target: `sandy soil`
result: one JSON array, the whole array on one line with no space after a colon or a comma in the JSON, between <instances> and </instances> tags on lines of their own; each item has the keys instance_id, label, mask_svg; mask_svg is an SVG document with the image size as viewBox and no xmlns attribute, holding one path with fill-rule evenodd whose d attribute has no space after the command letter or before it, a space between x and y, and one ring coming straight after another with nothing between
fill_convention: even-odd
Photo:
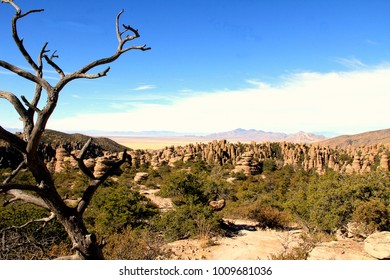
<instances>
[{"instance_id":1,"label":"sandy soil","mask_svg":"<svg viewBox=\"0 0 390 280\"><path fill-rule=\"evenodd\" d=\"M108 137L118 143L129 148L134 149L149 149L153 150L156 149L162 149L166 147L173 146L183 146L192 143L196 144L194 143L209 142L206 140L201 138L191 137Z\"/></svg>"}]
</instances>

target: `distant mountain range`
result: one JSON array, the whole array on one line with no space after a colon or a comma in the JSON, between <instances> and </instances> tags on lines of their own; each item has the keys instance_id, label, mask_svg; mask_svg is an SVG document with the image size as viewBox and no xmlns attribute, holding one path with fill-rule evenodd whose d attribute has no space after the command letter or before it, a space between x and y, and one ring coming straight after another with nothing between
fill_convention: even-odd
<instances>
[{"instance_id":1,"label":"distant mountain range","mask_svg":"<svg viewBox=\"0 0 390 280\"><path fill-rule=\"evenodd\" d=\"M262 142L280 142L282 141L298 143L309 143L318 142L326 139L326 137L322 135L318 135L311 133L304 132L300 132L292 134L281 133L277 132L266 132L261 130L249 129L251 130L240 129L240 128L232 131L210 134L203 137L209 139L225 139L229 141L234 141L247 142L251 141Z\"/></svg>"}]
</instances>

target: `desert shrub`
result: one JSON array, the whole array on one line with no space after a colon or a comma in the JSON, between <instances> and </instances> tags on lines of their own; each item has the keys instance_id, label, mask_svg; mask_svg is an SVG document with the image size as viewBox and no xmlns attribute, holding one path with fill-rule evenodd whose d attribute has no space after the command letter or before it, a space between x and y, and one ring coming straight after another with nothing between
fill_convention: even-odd
<instances>
[{"instance_id":1,"label":"desert shrub","mask_svg":"<svg viewBox=\"0 0 390 280\"><path fill-rule=\"evenodd\" d=\"M373 221L375 216L387 215L383 207L389 207L390 203L390 179L388 175L383 172L373 172L365 174L344 175L329 171L324 175L311 175L305 179L293 182L287 194L288 199L284 205L294 213L311 229L334 232L339 228L346 226L348 222L354 219L353 215L359 218ZM358 206L362 203L368 203L366 208L363 206ZM382 228L384 223L376 221L376 225L382 224Z\"/></svg>"},{"instance_id":2,"label":"desert shrub","mask_svg":"<svg viewBox=\"0 0 390 280\"><path fill-rule=\"evenodd\" d=\"M249 212L249 218L253 219L257 221L257 226L263 229L267 228L274 229L283 229L288 226L289 222L289 219L287 214L273 207L265 205L259 205Z\"/></svg>"},{"instance_id":3,"label":"desert shrub","mask_svg":"<svg viewBox=\"0 0 390 280\"><path fill-rule=\"evenodd\" d=\"M210 236L217 234L220 229L220 218L212 211L208 207L201 204L188 203L178 207L174 210L163 213L160 217L154 219L153 224L155 229L163 234L168 241L178 240L193 237L200 237L206 234Z\"/></svg>"},{"instance_id":4,"label":"desert shrub","mask_svg":"<svg viewBox=\"0 0 390 280\"><path fill-rule=\"evenodd\" d=\"M266 160L262 161L262 171L265 172L272 172L276 170L277 168L277 166L275 161L271 159L264 159Z\"/></svg>"},{"instance_id":5,"label":"desert shrub","mask_svg":"<svg viewBox=\"0 0 390 280\"><path fill-rule=\"evenodd\" d=\"M202 203L206 202L207 200L202 191L203 183L198 176L183 170L179 170L168 175L168 177L164 183L162 183L159 195L163 197L168 197L172 198L174 203L178 205L185 204L189 200Z\"/></svg>"},{"instance_id":6,"label":"desert shrub","mask_svg":"<svg viewBox=\"0 0 390 280\"><path fill-rule=\"evenodd\" d=\"M228 199L230 197L231 193L231 189L230 189L226 180L220 179L215 179L209 176L204 176L202 179L202 184L203 182L201 189L204 197L210 200Z\"/></svg>"},{"instance_id":7,"label":"desert shrub","mask_svg":"<svg viewBox=\"0 0 390 280\"><path fill-rule=\"evenodd\" d=\"M152 202L138 192L128 189L128 188L115 185L115 186L103 188L98 190L85 214L86 223L96 232L102 235L119 232L128 226L135 228L141 225L158 213L158 209Z\"/></svg>"},{"instance_id":8,"label":"desert shrub","mask_svg":"<svg viewBox=\"0 0 390 280\"><path fill-rule=\"evenodd\" d=\"M321 232L314 232L310 233L304 232L300 235L300 239L297 246L289 249L289 244L291 240L289 240L289 235L287 235L287 238L282 241L283 250L280 252L275 254L271 254L270 259L275 260L306 260L309 256L310 253L315 246L320 243L333 241L335 240L334 236Z\"/></svg>"},{"instance_id":9,"label":"desert shrub","mask_svg":"<svg viewBox=\"0 0 390 280\"><path fill-rule=\"evenodd\" d=\"M366 234L370 234L377 230L382 231L390 231L390 213L389 208L383 202L376 200L371 200L369 201L358 201L356 207L355 211L353 212L352 219L355 223L362 225Z\"/></svg>"},{"instance_id":10,"label":"desert shrub","mask_svg":"<svg viewBox=\"0 0 390 280\"><path fill-rule=\"evenodd\" d=\"M105 258L113 260L152 260L168 258L169 252L164 251L162 247L164 244L164 240L159 234L144 228L132 229L131 227L127 227L120 233L115 233L107 237L107 244L105 248Z\"/></svg>"},{"instance_id":11,"label":"desert shrub","mask_svg":"<svg viewBox=\"0 0 390 280\"><path fill-rule=\"evenodd\" d=\"M248 178L247 177L243 171L240 172L233 172L232 171L231 176L234 178L238 180L244 181Z\"/></svg>"}]
</instances>

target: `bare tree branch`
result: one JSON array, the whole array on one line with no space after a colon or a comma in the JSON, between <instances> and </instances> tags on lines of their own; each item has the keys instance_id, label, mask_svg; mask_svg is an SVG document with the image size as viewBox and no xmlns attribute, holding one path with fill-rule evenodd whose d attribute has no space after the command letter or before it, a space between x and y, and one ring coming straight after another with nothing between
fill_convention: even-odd
<instances>
[{"instance_id":1,"label":"bare tree branch","mask_svg":"<svg viewBox=\"0 0 390 280\"><path fill-rule=\"evenodd\" d=\"M46 209L51 210L48 205L44 202L44 200L39 197L27 193L22 191L23 190L12 189L7 192L7 194L9 194L13 196L13 198L7 201L3 204L3 206L7 206L7 205L12 203L16 201L23 201L23 202L32 204Z\"/></svg>"},{"instance_id":2,"label":"bare tree branch","mask_svg":"<svg viewBox=\"0 0 390 280\"><path fill-rule=\"evenodd\" d=\"M3 185L10 183L13 178L18 174L20 170L26 167L26 162L24 161L22 161L17 168L13 171L11 173L3 182Z\"/></svg>"},{"instance_id":3,"label":"bare tree branch","mask_svg":"<svg viewBox=\"0 0 390 280\"><path fill-rule=\"evenodd\" d=\"M13 18L12 23L12 35L16 44L23 56L26 60L33 68L34 70L38 70L39 69L37 65L31 57L25 48L23 44L23 39L20 39L17 29L17 22L19 19L24 17L32 13L36 13L44 11L42 10L44 9L35 10L31 10L23 14L21 13L21 9L11 0L7 0L5 1L1 1L3 2L11 4L16 10L16 12Z\"/></svg>"},{"instance_id":4,"label":"bare tree branch","mask_svg":"<svg viewBox=\"0 0 390 280\"><path fill-rule=\"evenodd\" d=\"M89 139L83 147L77 157L76 156L72 154L72 156L77 162L80 169L89 179L93 181L97 179L95 177L92 172L92 171L87 168L83 160L84 160L85 154L92 141L92 138L89 138Z\"/></svg>"},{"instance_id":5,"label":"bare tree branch","mask_svg":"<svg viewBox=\"0 0 390 280\"><path fill-rule=\"evenodd\" d=\"M20 68L5 61L1 60L0 61L0 67L2 67L22 77L35 83L39 84L48 91L53 87L45 80L32 74L31 73Z\"/></svg>"},{"instance_id":6,"label":"bare tree branch","mask_svg":"<svg viewBox=\"0 0 390 280\"><path fill-rule=\"evenodd\" d=\"M97 60L94 61L86 65L77 71L71 74L65 76L57 83L56 88L60 90L69 82L75 79L83 78L90 79L94 79L106 76L110 69L109 67L102 71L96 74L88 74L89 71L96 67L114 62L117 59L124 53L131 50L137 50L146 51L151 49L145 45L139 46L132 46L124 49L125 44L130 41L136 38L140 37L138 30L133 28L128 25L123 25L124 31L120 32L119 21L120 17L124 11L123 9L116 17L116 30L118 41L118 46L116 52L112 56ZM121 36L128 31L134 32L134 36L129 36L129 35L124 38Z\"/></svg>"},{"instance_id":7,"label":"bare tree branch","mask_svg":"<svg viewBox=\"0 0 390 280\"><path fill-rule=\"evenodd\" d=\"M59 56L55 55L56 51L54 51L50 58L46 55L43 56L48 64L55 69L58 74L59 74L61 78L63 78L65 77L65 73L64 72L53 60L55 58L59 58L57 57Z\"/></svg>"},{"instance_id":8,"label":"bare tree branch","mask_svg":"<svg viewBox=\"0 0 390 280\"><path fill-rule=\"evenodd\" d=\"M6 130L2 127L0 125L0 139L5 141L9 143L21 152L24 153L26 152L27 143L14 134L11 133Z\"/></svg>"},{"instance_id":9,"label":"bare tree branch","mask_svg":"<svg viewBox=\"0 0 390 280\"><path fill-rule=\"evenodd\" d=\"M63 256L53 259L56 260L81 260L81 258L79 254L75 254L73 255Z\"/></svg>"},{"instance_id":10,"label":"bare tree branch","mask_svg":"<svg viewBox=\"0 0 390 280\"><path fill-rule=\"evenodd\" d=\"M21 118L23 120L27 119L27 111L22 104L18 98L13 94L12 93L0 90L0 98L6 99L8 101L12 104L17 112Z\"/></svg>"},{"instance_id":11,"label":"bare tree branch","mask_svg":"<svg viewBox=\"0 0 390 280\"><path fill-rule=\"evenodd\" d=\"M40 113L38 112L42 111L35 106L30 103L25 97L26 96L21 96L22 101L24 102L26 106L35 112Z\"/></svg>"},{"instance_id":12,"label":"bare tree branch","mask_svg":"<svg viewBox=\"0 0 390 280\"><path fill-rule=\"evenodd\" d=\"M57 216L52 212L51 212L49 217L38 219L33 220L29 221L22 225L18 226L13 226L6 228L2 229L0 232L1 233L5 231L7 231L13 229L21 229L33 223L45 223L45 224L49 222L55 218Z\"/></svg>"},{"instance_id":13,"label":"bare tree branch","mask_svg":"<svg viewBox=\"0 0 390 280\"><path fill-rule=\"evenodd\" d=\"M88 207L91 200L97 189L108 177L112 176L117 169L126 161L128 155L127 154L126 149L123 154L123 155L122 159L117 162L108 170L100 177L90 183L90 184L84 193L76 208L78 213L83 214L87 207Z\"/></svg>"}]
</instances>

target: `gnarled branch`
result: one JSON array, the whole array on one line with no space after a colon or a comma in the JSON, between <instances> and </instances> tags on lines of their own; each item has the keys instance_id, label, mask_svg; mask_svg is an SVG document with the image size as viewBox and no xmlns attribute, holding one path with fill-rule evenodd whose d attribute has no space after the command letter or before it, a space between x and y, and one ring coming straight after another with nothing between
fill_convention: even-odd
<instances>
[{"instance_id":1,"label":"gnarled branch","mask_svg":"<svg viewBox=\"0 0 390 280\"><path fill-rule=\"evenodd\" d=\"M12 189L6 192L9 194L14 197L4 203L3 206L6 206L16 201L22 201L26 203L32 204L46 209L51 210L48 206L44 201L44 200L39 197L33 195L22 191L23 190L13 189Z\"/></svg>"},{"instance_id":2,"label":"gnarled branch","mask_svg":"<svg viewBox=\"0 0 390 280\"><path fill-rule=\"evenodd\" d=\"M135 29L128 25L123 25L124 31L120 31L120 27L119 21L120 17L124 11L123 9L116 17L116 30L118 41L118 46L116 52L112 56L97 60L94 61L86 65L77 71L71 74L65 76L57 83L56 88L61 89L69 82L75 79L83 78L90 79L94 79L106 76L110 69L109 67L102 71L96 74L88 74L89 71L98 66L105 65L115 61L117 59L124 53L131 50L137 50L146 51L151 49L150 47L146 47L146 45L137 46L133 46L124 48L126 43L130 41L140 37L140 35L137 29ZM128 31L133 32L133 35L122 38L123 34Z\"/></svg>"},{"instance_id":3,"label":"gnarled branch","mask_svg":"<svg viewBox=\"0 0 390 280\"><path fill-rule=\"evenodd\" d=\"M91 200L97 189L108 177L112 176L117 169L126 161L128 155L127 154L126 149L123 154L123 155L122 159L117 162L100 177L95 180L91 181L90 184L83 194L82 198L78 204L76 208L78 213L82 215L88 206Z\"/></svg>"},{"instance_id":4,"label":"gnarled branch","mask_svg":"<svg viewBox=\"0 0 390 280\"><path fill-rule=\"evenodd\" d=\"M54 219L57 216L52 212L51 212L49 217L37 219L29 221L22 225L18 226L13 226L6 228L2 229L0 232L0 233L6 231L13 229L21 229L33 223L44 223L44 225Z\"/></svg>"},{"instance_id":5,"label":"gnarled branch","mask_svg":"<svg viewBox=\"0 0 390 280\"><path fill-rule=\"evenodd\" d=\"M26 120L28 118L27 113L27 111L18 98L13 94L12 93L0 90L0 98L6 99L9 103L11 103L21 118L22 120Z\"/></svg>"},{"instance_id":6,"label":"gnarled branch","mask_svg":"<svg viewBox=\"0 0 390 280\"><path fill-rule=\"evenodd\" d=\"M76 156L72 154L72 157L76 160L81 171L91 180L96 180L96 179L92 172L86 166L84 162L84 160L85 154L92 141L92 138L90 138L85 144L76 158Z\"/></svg>"}]
</instances>

